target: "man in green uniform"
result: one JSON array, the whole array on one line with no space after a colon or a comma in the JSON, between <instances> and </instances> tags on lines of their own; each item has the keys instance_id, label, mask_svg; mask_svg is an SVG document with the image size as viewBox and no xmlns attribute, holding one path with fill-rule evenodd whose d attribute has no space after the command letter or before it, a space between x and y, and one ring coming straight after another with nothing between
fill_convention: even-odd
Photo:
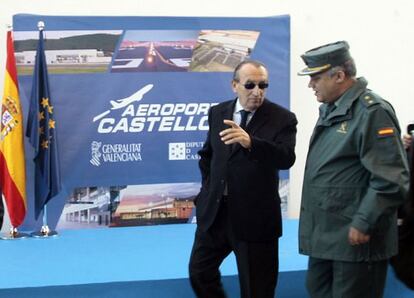
<instances>
[{"instance_id":1,"label":"man in green uniform","mask_svg":"<svg viewBox=\"0 0 414 298\"><path fill-rule=\"evenodd\" d=\"M382 298L386 277L388 259L397 253L397 209L404 201L408 188L408 168L405 154L400 135L400 128L393 109L389 103L367 88L367 81L363 78L356 78L356 69L355 64L349 52L348 42L340 41L307 51L302 57L307 67L297 74L310 76L308 87L314 90L317 101L321 102L320 114L310 141L304 177L300 217L299 238L299 249L301 253L309 256L309 261L306 285L311 297L325 298Z\"/></svg>"}]
</instances>

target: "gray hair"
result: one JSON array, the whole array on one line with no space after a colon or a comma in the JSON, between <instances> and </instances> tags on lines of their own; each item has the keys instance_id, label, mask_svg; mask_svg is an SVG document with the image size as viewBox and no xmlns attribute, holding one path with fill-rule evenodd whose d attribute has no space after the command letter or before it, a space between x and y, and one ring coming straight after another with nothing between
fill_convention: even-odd
<instances>
[{"instance_id":1,"label":"gray hair","mask_svg":"<svg viewBox=\"0 0 414 298\"><path fill-rule=\"evenodd\" d=\"M265 65L261 62L256 60L245 60L238 64L234 70L233 77L233 81L239 81L240 78L239 73L240 69L245 65L249 64L254 66L257 68L263 67L267 72L267 69Z\"/></svg>"},{"instance_id":2,"label":"gray hair","mask_svg":"<svg viewBox=\"0 0 414 298\"><path fill-rule=\"evenodd\" d=\"M349 59L351 60L348 60L341 65L333 67L332 68L328 70L328 74L330 77L334 76L337 72L342 71L344 72L347 77L355 78L357 72L355 63L353 59Z\"/></svg>"}]
</instances>

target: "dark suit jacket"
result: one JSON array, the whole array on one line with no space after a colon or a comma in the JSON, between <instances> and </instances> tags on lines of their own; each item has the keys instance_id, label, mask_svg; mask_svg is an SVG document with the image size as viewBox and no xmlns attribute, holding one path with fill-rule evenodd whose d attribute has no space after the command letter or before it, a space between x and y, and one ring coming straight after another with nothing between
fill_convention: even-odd
<instances>
[{"instance_id":1,"label":"dark suit jacket","mask_svg":"<svg viewBox=\"0 0 414 298\"><path fill-rule=\"evenodd\" d=\"M410 169L410 188L407 202L400 211L400 216L403 220L403 224L399 226L398 234L399 236L399 241L398 245L399 250L398 254L390 259L391 264L398 279L399 279L408 287L414 290L414 213L414 139L407 153Z\"/></svg>"},{"instance_id":2,"label":"dark suit jacket","mask_svg":"<svg viewBox=\"0 0 414 298\"><path fill-rule=\"evenodd\" d=\"M282 235L280 200L278 189L279 178L278 170L291 168L295 160L294 152L297 120L294 114L284 108L265 99L262 105L258 108L245 130L250 134L252 145L250 151L237 144L236 146L226 145L220 139L219 132L229 127L223 123L224 119L232 119L236 100L227 101L211 108L209 112L209 130L205 144L199 152L201 158L199 162L202 178L202 187L195 201L198 227L205 232L212 225L220 205L225 186L227 183L229 197L228 210L234 233L238 239L249 241L260 241L273 239Z\"/></svg>"}]
</instances>

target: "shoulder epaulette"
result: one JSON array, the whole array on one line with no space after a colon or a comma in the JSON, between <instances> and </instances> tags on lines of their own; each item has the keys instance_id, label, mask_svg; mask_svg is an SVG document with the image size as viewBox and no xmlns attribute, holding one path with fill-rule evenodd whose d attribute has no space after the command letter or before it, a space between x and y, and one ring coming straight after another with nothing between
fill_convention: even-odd
<instances>
[{"instance_id":1,"label":"shoulder epaulette","mask_svg":"<svg viewBox=\"0 0 414 298\"><path fill-rule=\"evenodd\" d=\"M364 92L359 98L361 102L365 107L369 107L381 103L380 98L379 96L372 92Z\"/></svg>"}]
</instances>

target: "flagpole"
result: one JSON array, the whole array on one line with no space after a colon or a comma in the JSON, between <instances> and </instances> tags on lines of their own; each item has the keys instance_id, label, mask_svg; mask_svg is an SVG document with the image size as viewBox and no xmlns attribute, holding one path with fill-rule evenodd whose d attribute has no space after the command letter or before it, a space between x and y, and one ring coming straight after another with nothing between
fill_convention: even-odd
<instances>
[{"instance_id":1,"label":"flagpole","mask_svg":"<svg viewBox=\"0 0 414 298\"><path fill-rule=\"evenodd\" d=\"M47 223L47 203L43 208L42 226L40 230L40 231L31 233L32 236L38 238L45 238L57 236L59 234L55 231L50 229Z\"/></svg>"},{"instance_id":2,"label":"flagpole","mask_svg":"<svg viewBox=\"0 0 414 298\"><path fill-rule=\"evenodd\" d=\"M9 233L7 233L3 234L0 238L4 240L8 240L21 239L25 238L30 237L30 234L19 232L17 228L12 226L10 229Z\"/></svg>"},{"instance_id":3,"label":"flagpole","mask_svg":"<svg viewBox=\"0 0 414 298\"><path fill-rule=\"evenodd\" d=\"M38 26L38 30L40 31L43 31L45 26L45 23L43 21L39 21L37 25Z\"/></svg>"},{"instance_id":4,"label":"flagpole","mask_svg":"<svg viewBox=\"0 0 414 298\"><path fill-rule=\"evenodd\" d=\"M12 226L9 231L9 233L3 233L0 237L0 239L7 240L12 240L21 239L25 238L30 237L30 234L18 231L17 227ZM1 197L0 195L0 199L1 201Z\"/></svg>"}]
</instances>

